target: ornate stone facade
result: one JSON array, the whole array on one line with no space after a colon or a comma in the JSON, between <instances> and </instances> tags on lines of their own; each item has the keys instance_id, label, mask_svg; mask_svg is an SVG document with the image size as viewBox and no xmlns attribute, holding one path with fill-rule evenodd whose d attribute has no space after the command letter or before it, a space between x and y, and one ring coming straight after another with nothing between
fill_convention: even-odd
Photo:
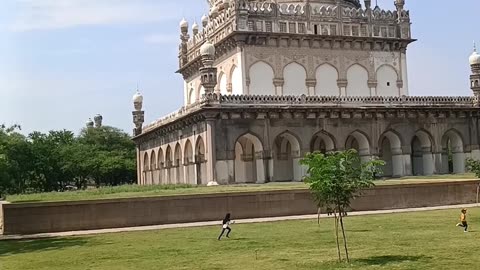
<instances>
[{"instance_id":1,"label":"ornate stone facade","mask_svg":"<svg viewBox=\"0 0 480 270\"><path fill-rule=\"evenodd\" d=\"M361 7L359 1L310 0L306 1L247 1L243 0L227 1L208 1L211 7L209 17L204 16L202 20L203 28L200 32L198 24L192 25L192 37L188 32L188 22L182 21L181 43L179 52L180 66L179 72L185 77L185 105L191 104L199 100L204 93L201 84L199 70L201 66L200 47L207 39L214 43L217 49L215 65L218 69L219 82L216 91L225 95L233 94L260 95L287 95L292 94L358 96L397 96L408 95L408 85L406 51L408 44L414 41L410 35L410 23L409 12L405 10L403 1L396 1L397 10L393 11L382 10L378 6L372 9L370 1L365 1L365 8Z\"/></svg>"},{"instance_id":2,"label":"ornate stone facade","mask_svg":"<svg viewBox=\"0 0 480 270\"><path fill-rule=\"evenodd\" d=\"M363 160L378 158L385 160L384 177L457 173L464 173L466 157L480 158L480 110L478 106L480 64L476 52L471 56L473 97L408 97L406 49L411 41L409 12L404 9L404 0L396 0L396 11L384 11L377 7L372 9L368 0L363 9L357 0L261 1L230 1L210 0L210 15L202 18L202 31L196 23L192 28L193 36L189 37L187 21L181 21L180 70L185 80L185 104L180 110L142 128L143 112L137 95L134 116L138 161L139 184L198 184L261 183L273 181L300 181L305 173L298 160L307 152L357 149Z\"/></svg>"}]
</instances>

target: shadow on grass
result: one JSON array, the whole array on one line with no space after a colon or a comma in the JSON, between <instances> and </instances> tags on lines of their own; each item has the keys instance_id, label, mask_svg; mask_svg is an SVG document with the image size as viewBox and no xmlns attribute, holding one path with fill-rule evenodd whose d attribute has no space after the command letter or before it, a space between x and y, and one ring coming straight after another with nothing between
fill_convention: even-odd
<instances>
[{"instance_id":1,"label":"shadow on grass","mask_svg":"<svg viewBox=\"0 0 480 270\"><path fill-rule=\"evenodd\" d=\"M89 242L87 238L48 238L50 239L30 240L10 240L0 241L0 256L4 256L35 252L44 251L58 250L66 248L82 246Z\"/></svg>"},{"instance_id":2,"label":"shadow on grass","mask_svg":"<svg viewBox=\"0 0 480 270\"><path fill-rule=\"evenodd\" d=\"M374 266L384 266L390 264L400 263L405 262L412 262L429 260L430 258L426 256L413 256L393 255L388 255L384 256L376 256L360 259L356 259L355 262L356 262L363 265Z\"/></svg>"}]
</instances>

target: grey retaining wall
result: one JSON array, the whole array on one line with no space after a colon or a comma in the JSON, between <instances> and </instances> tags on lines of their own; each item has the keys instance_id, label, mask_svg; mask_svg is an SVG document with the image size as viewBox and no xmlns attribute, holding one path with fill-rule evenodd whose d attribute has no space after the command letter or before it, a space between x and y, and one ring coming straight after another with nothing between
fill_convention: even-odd
<instances>
[{"instance_id":1,"label":"grey retaining wall","mask_svg":"<svg viewBox=\"0 0 480 270\"><path fill-rule=\"evenodd\" d=\"M285 191L231 193L140 198L66 202L3 204L3 224L4 234L26 234L125 227L221 220L226 212L231 212L234 219L313 214L318 212L308 190L291 190ZM352 206L353 210L358 211L378 210L475 203L478 181L458 181L458 182L380 186L364 191L362 196L356 199Z\"/></svg>"}]
</instances>

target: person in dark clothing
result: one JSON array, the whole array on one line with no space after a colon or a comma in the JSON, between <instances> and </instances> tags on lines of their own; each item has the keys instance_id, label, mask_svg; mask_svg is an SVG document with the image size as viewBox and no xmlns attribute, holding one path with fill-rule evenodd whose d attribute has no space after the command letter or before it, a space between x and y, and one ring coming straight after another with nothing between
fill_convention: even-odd
<instances>
[{"instance_id":1,"label":"person in dark clothing","mask_svg":"<svg viewBox=\"0 0 480 270\"><path fill-rule=\"evenodd\" d=\"M229 213L228 212L222 222L222 229L221 233L218 238L219 241L227 229L227 232L226 237L229 238L229 235L231 231L231 227L230 229L229 225L234 223L231 219L231 214Z\"/></svg>"}]
</instances>

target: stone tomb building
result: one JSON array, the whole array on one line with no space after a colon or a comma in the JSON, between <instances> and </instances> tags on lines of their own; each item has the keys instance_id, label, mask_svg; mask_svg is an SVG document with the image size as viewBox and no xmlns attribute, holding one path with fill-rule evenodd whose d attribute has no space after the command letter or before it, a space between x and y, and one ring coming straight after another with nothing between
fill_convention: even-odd
<instances>
[{"instance_id":1,"label":"stone tomb building","mask_svg":"<svg viewBox=\"0 0 480 270\"><path fill-rule=\"evenodd\" d=\"M180 23L179 70L184 79L184 106L176 112L148 125L143 126L142 96L138 93L134 96L134 116L139 184L201 184L262 183L276 181L300 181L306 170L298 162L307 152L357 149L363 161L377 157L385 161L384 176L389 177L458 173L465 173L465 158L480 158L480 108L478 104L480 93L480 56L475 50L469 60L472 68L471 85L474 95L466 97L409 97L406 56L407 46L412 42L409 12L404 9L404 0L395 1L396 11L387 11L371 5L371 1L365 0L362 6L358 0L282 0L273 1L210 0L210 15L202 17L202 29L194 23L190 34L188 23L184 20Z\"/></svg>"}]
</instances>

